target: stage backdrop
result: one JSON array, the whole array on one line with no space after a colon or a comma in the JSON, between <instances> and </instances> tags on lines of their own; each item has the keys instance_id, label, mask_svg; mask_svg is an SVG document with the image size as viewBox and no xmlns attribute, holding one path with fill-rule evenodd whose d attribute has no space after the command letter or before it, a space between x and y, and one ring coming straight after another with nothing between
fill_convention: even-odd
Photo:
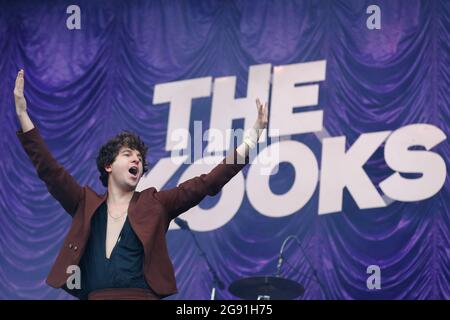
<instances>
[{"instance_id":1,"label":"stage backdrop","mask_svg":"<svg viewBox=\"0 0 450 320\"><path fill-rule=\"evenodd\" d=\"M303 299L450 299L450 181L443 163L449 166L450 152L448 140L450 117L450 1L316 1L0 1L0 299L72 299L69 295L44 284L71 220L42 184L15 136L19 126L14 110L13 87L18 68L25 68L25 91L30 115L59 162L83 184L103 193L94 161L99 147L109 138L125 129L138 133L149 145L150 172L143 187L173 188L197 166L171 166L168 139L169 123L187 125L193 133L195 121L201 121L203 133L215 120L237 128L251 125L255 119L254 98L271 99L270 118L284 133L277 143L268 138L268 144L278 145L281 166L269 178L247 167L232 181L234 185L213 198L206 198L198 208L186 215L202 248L225 287L217 292L217 299L236 299L226 287L240 278L275 274L281 243L290 235L297 236L306 253L292 240L286 246L280 276L301 283L306 289ZM386 163L384 147L395 142L388 135L418 123L429 124L417 137L405 131L419 145L430 127L440 143L409 149L435 155L432 169L438 188L421 201L400 201L384 195L379 183L399 171ZM172 227L166 236L180 291L170 299L209 299L213 278L188 232ZM384 131L373 149L360 164L370 180L358 170L356 155L333 174L333 158L342 159L325 142L340 135L348 150L362 134ZM343 172L369 181L378 194L354 186L327 198L327 185ZM419 174L401 174L410 181L420 179L427 160L415 165ZM339 206L339 199L343 200L342 209L324 214L319 206ZM364 197L376 199L371 209L360 208ZM364 139L357 148L372 148ZM392 159L401 167L407 160ZM303 116L321 110L308 120ZM289 81L300 83L289 87Z\"/></svg>"}]
</instances>

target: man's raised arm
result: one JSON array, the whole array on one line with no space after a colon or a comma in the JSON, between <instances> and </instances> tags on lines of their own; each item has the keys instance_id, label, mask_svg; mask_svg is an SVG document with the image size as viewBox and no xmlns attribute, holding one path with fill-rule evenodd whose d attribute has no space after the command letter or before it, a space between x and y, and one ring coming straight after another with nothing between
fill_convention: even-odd
<instances>
[{"instance_id":1,"label":"man's raised arm","mask_svg":"<svg viewBox=\"0 0 450 320\"><path fill-rule=\"evenodd\" d=\"M268 122L268 109L267 102L264 107L258 99L256 103L258 114L257 120L251 130L246 132L243 143L236 148L234 152L229 154L225 159L207 174L203 174L188 180L182 183L177 187L155 193L155 197L161 202L168 212L170 220L173 219L199 203L207 195L212 196L216 195L223 187L229 181L248 163L249 150L255 148L260 136Z\"/></svg>"},{"instance_id":2,"label":"man's raised arm","mask_svg":"<svg viewBox=\"0 0 450 320\"><path fill-rule=\"evenodd\" d=\"M17 134L24 149L35 167L40 179L44 181L49 191L54 198L60 202L63 207L70 215L74 215L83 195L83 189L70 174L68 174L65 170L54 158L30 118L27 112L27 105L24 93L24 71L20 70L17 76L15 84L14 93L16 113L22 129Z\"/></svg>"}]
</instances>

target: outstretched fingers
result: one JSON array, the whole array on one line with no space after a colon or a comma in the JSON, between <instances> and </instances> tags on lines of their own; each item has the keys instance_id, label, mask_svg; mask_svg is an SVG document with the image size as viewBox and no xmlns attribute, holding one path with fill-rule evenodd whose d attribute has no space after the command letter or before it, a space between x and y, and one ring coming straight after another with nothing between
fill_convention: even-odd
<instances>
[{"instance_id":1,"label":"outstretched fingers","mask_svg":"<svg viewBox=\"0 0 450 320\"><path fill-rule=\"evenodd\" d=\"M19 96L22 96L24 91L24 71L22 68L18 73L17 77L16 77L14 93L15 94Z\"/></svg>"}]
</instances>

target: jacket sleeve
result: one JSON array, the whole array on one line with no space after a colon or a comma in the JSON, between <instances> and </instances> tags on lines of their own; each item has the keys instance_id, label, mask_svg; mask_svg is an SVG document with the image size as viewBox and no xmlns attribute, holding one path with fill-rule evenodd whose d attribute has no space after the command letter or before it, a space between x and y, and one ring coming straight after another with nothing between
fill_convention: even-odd
<instances>
[{"instance_id":1,"label":"jacket sleeve","mask_svg":"<svg viewBox=\"0 0 450 320\"><path fill-rule=\"evenodd\" d=\"M155 197L164 206L168 213L171 220L200 203L207 195L212 196L216 195L223 187L230 180L250 162L248 156L244 159L236 153L236 149L234 153L230 153L222 162L212 169L209 173L198 176L183 182L176 187L171 189L165 190L155 193Z\"/></svg>"},{"instance_id":2,"label":"jacket sleeve","mask_svg":"<svg viewBox=\"0 0 450 320\"><path fill-rule=\"evenodd\" d=\"M17 135L24 149L34 166L40 179L44 181L50 193L72 217L75 213L78 205L81 200L83 192L83 189L71 175L67 173L63 166L58 163L54 158L40 134L37 128L35 128L25 133L18 131Z\"/></svg>"}]
</instances>

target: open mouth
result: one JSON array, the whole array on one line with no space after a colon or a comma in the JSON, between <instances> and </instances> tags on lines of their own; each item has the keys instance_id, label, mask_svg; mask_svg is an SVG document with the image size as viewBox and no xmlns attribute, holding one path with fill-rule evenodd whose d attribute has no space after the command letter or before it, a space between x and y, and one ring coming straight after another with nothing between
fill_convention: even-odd
<instances>
[{"instance_id":1,"label":"open mouth","mask_svg":"<svg viewBox=\"0 0 450 320\"><path fill-rule=\"evenodd\" d=\"M138 172L138 168L134 166L129 169L129 173L136 177Z\"/></svg>"}]
</instances>

